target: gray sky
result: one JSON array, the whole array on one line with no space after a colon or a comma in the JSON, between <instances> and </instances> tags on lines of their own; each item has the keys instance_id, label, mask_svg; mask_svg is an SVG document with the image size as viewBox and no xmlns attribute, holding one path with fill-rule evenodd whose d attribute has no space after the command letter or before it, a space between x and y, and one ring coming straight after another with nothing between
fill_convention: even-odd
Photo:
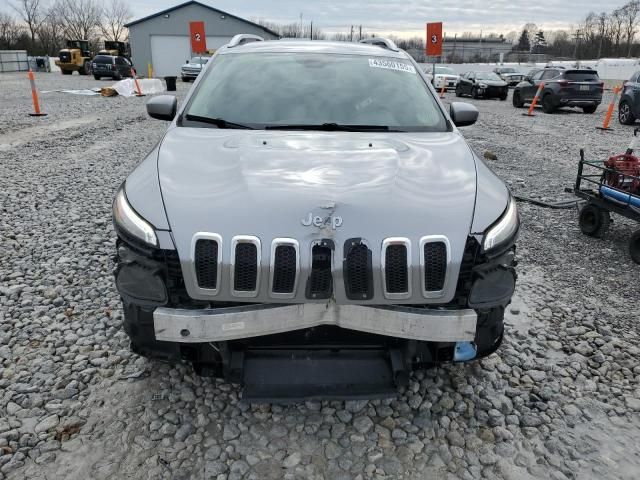
<instances>
[{"instance_id":1,"label":"gray sky","mask_svg":"<svg viewBox=\"0 0 640 480\"><path fill-rule=\"evenodd\" d=\"M351 24L362 24L367 31L382 34L392 33L402 36L424 35L424 24L429 21L443 21L445 34L482 31L504 33L514 30L520 30L525 23L535 23L544 30L554 30L567 28L578 23L591 11L610 11L623 4L625 0L582 0L578 2L570 0L388 0L201 0L202 2L230 13L248 19L262 18L280 23L290 23L299 20L302 12L304 21L313 20L315 25L328 32L346 31ZM131 0L130 5L136 19L184 2L181 0Z\"/></svg>"}]
</instances>

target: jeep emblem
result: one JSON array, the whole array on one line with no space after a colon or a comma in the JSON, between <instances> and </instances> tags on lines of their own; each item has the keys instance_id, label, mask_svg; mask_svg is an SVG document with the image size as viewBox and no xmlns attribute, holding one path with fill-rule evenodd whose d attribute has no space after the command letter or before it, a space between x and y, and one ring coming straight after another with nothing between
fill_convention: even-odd
<instances>
[{"instance_id":1,"label":"jeep emblem","mask_svg":"<svg viewBox=\"0 0 640 480\"><path fill-rule=\"evenodd\" d=\"M325 218L318 216L314 216L312 212L309 212L305 218L301 219L302 225L307 226L314 226L320 228L326 225L331 225L332 229L335 230L340 227L343 223L342 217L332 215Z\"/></svg>"}]
</instances>

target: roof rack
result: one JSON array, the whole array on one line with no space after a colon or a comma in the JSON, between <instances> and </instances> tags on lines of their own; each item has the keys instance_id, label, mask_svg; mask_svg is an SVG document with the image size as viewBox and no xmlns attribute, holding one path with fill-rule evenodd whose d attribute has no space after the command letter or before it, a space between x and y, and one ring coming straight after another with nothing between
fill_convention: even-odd
<instances>
[{"instance_id":1,"label":"roof rack","mask_svg":"<svg viewBox=\"0 0 640 480\"><path fill-rule=\"evenodd\" d=\"M390 50L395 51L401 51L397 46L392 40L381 37L373 37L371 38L362 39L359 43L369 44Z\"/></svg>"},{"instance_id":2,"label":"roof rack","mask_svg":"<svg viewBox=\"0 0 640 480\"><path fill-rule=\"evenodd\" d=\"M232 48L243 45L247 43L261 41L265 41L263 37L251 34L236 34L227 45L227 48Z\"/></svg>"}]
</instances>

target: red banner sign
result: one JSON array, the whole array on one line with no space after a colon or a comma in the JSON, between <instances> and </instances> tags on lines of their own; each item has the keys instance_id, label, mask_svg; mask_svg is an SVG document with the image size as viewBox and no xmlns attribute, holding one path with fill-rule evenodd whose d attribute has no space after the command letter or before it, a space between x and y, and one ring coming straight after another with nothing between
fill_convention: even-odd
<instances>
[{"instance_id":1,"label":"red banner sign","mask_svg":"<svg viewBox=\"0 0 640 480\"><path fill-rule=\"evenodd\" d=\"M426 52L427 56L442 56L442 44L443 40L442 35L442 22L438 22L436 23L427 23Z\"/></svg>"},{"instance_id":2,"label":"red banner sign","mask_svg":"<svg viewBox=\"0 0 640 480\"><path fill-rule=\"evenodd\" d=\"M195 21L189 23L191 44L191 51L194 53L206 53L207 49L206 44L205 27L203 21Z\"/></svg>"}]
</instances>

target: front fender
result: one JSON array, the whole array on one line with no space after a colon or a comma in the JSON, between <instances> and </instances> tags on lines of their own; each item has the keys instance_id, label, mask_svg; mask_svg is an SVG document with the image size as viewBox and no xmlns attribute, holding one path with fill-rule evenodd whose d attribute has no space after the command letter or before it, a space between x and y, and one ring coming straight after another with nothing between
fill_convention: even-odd
<instances>
[{"instance_id":1,"label":"front fender","mask_svg":"<svg viewBox=\"0 0 640 480\"><path fill-rule=\"evenodd\" d=\"M508 205L510 195L509 191L504 183L490 168L481 158L474 154L477 178L476 200L472 225L471 234L483 234L504 212Z\"/></svg>"},{"instance_id":2,"label":"front fender","mask_svg":"<svg viewBox=\"0 0 640 480\"><path fill-rule=\"evenodd\" d=\"M160 189L158 173L158 153L160 144L159 142L147 156L126 179L125 188L127 199L134 210L153 226L157 230L170 230Z\"/></svg>"}]
</instances>

